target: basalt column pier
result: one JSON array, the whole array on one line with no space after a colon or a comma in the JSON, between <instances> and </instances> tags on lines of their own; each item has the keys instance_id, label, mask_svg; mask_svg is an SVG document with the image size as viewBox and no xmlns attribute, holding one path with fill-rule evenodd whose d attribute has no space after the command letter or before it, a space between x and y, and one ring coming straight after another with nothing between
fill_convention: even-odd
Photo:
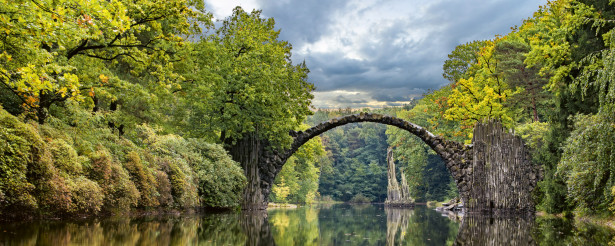
<instances>
[{"instance_id":1,"label":"basalt column pier","mask_svg":"<svg viewBox=\"0 0 615 246\"><path fill-rule=\"evenodd\" d=\"M245 163L242 159L241 162L248 180L248 185L244 192L243 209L265 209L268 203L268 198L275 176L281 171L282 167L288 158L310 139L336 127L351 123L364 122L380 123L397 127L416 135L438 154L445 161L446 167L456 182L462 201L467 211L488 212L508 211L523 212L534 212L534 205L529 197L539 178L539 169L530 163L529 154L520 138L516 137L504 130L498 122L491 122L484 124L478 124L475 128L475 138L472 145L466 145L453 141L446 140L429 132L420 126L395 117L378 114L363 113L338 118L324 122L305 131L296 132L291 130L290 134L294 140L290 148L282 152L272 151L262 142L258 144L258 153L250 155L252 160Z\"/></svg>"}]
</instances>

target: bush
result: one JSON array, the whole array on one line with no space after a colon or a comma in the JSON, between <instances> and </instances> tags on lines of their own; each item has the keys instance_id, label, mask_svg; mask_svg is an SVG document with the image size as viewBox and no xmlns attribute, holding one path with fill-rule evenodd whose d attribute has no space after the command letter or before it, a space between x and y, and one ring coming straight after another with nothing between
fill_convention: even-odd
<instances>
[{"instance_id":1,"label":"bush","mask_svg":"<svg viewBox=\"0 0 615 246\"><path fill-rule=\"evenodd\" d=\"M143 163L138 153L134 151L132 151L127 154L126 159L127 160L124 166L130 175L131 179L135 184L141 195L141 197L139 201L139 205L143 207L155 207L159 205L159 201L155 198L158 194L156 187L156 179L154 176L153 172L148 169Z\"/></svg>"},{"instance_id":2,"label":"bush","mask_svg":"<svg viewBox=\"0 0 615 246\"><path fill-rule=\"evenodd\" d=\"M23 123L0 107L0 191L3 195L3 199L0 199L0 211L7 209L16 210L29 210L36 209L38 205L36 200L32 193L35 187L27 178L28 168L36 163L40 157L40 153L43 148L44 143L34 128L30 125Z\"/></svg>"},{"instance_id":3,"label":"bush","mask_svg":"<svg viewBox=\"0 0 615 246\"><path fill-rule=\"evenodd\" d=\"M70 212L73 206L70 189L64 177L60 176L53 166L51 166L47 176L41 179L37 183L37 196L40 202L41 212L56 214L66 214Z\"/></svg>"},{"instance_id":4,"label":"bush","mask_svg":"<svg viewBox=\"0 0 615 246\"><path fill-rule=\"evenodd\" d=\"M595 115L578 115L573 118L574 122L574 129L566 141L563 147L563 153L558 165L557 174L562 176L566 182L568 194L568 199L580 210L594 213L600 211L606 211L613 199L612 188L615 184L615 148L615 135L613 115L601 112Z\"/></svg>"},{"instance_id":5,"label":"bush","mask_svg":"<svg viewBox=\"0 0 615 246\"><path fill-rule=\"evenodd\" d=\"M231 207L238 206L238 202L246 180L242 170L238 163L234 162L221 146L214 144L208 143L200 139L185 139L175 135L169 135L159 136L150 128L144 125L137 128L139 137L142 143L147 145L154 155L150 161L160 167L167 175L167 180L160 174L156 175L158 180L163 182L168 181L173 199L176 205L184 207L198 205L208 207ZM162 196L161 188L167 187L160 183L158 189Z\"/></svg>"},{"instance_id":6,"label":"bush","mask_svg":"<svg viewBox=\"0 0 615 246\"><path fill-rule=\"evenodd\" d=\"M160 206L166 206L164 207L170 206L174 203L172 194L171 193L171 185L168 176L165 172L161 171L156 171L155 175L156 179L156 188L159 194L158 198L158 202Z\"/></svg>"},{"instance_id":7,"label":"bush","mask_svg":"<svg viewBox=\"0 0 615 246\"><path fill-rule=\"evenodd\" d=\"M125 211L138 204L140 195L138 190L134 184L130 179L128 172L115 161L108 151L101 147L101 150L97 151L94 155L90 157L92 161L91 167L87 175L91 179L97 182L100 186L104 195L104 202L103 209L110 211L114 210Z\"/></svg>"},{"instance_id":8,"label":"bush","mask_svg":"<svg viewBox=\"0 0 615 246\"><path fill-rule=\"evenodd\" d=\"M233 160L220 145L212 144L195 139L189 139L190 145L196 147L196 151L201 154L203 158L192 163L192 167L196 173L198 181L198 188L202 206L215 207L231 207L238 206L241 195L246 183L246 179L239 164Z\"/></svg>"},{"instance_id":9,"label":"bush","mask_svg":"<svg viewBox=\"0 0 615 246\"><path fill-rule=\"evenodd\" d=\"M371 199L370 199L361 193L359 193L349 200L349 203L370 203L371 201Z\"/></svg>"},{"instance_id":10,"label":"bush","mask_svg":"<svg viewBox=\"0 0 615 246\"><path fill-rule=\"evenodd\" d=\"M94 214L98 213L101 209L103 202L104 196L102 190L97 183L86 178L80 175L69 184L71 195L71 199L73 204L71 208L71 212L82 213Z\"/></svg>"},{"instance_id":11,"label":"bush","mask_svg":"<svg viewBox=\"0 0 615 246\"><path fill-rule=\"evenodd\" d=\"M61 171L66 173L70 175L78 175L82 173L82 167L80 159L75 150L65 141L61 139L54 139L48 145L53 157L55 166Z\"/></svg>"}]
</instances>

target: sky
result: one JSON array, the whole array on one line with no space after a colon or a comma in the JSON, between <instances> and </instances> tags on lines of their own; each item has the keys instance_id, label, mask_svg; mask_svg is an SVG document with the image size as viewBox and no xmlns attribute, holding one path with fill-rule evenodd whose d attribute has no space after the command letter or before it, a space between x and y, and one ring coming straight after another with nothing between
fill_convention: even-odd
<instances>
[{"instance_id":1,"label":"sky","mask_svg":"<svg viewBox=\"0 0 615 246\"><path fill-rule=\"evenodd\" d=\"M540 5L546 4L547 0L205 0L206 7L218 21L230 16L235 6L240 6L247 12L257 9L262 10L262 17L274 17L277 29L281 29L280 39L288 41L293 45L292 59L295 64L305 61L310 70L309 81L315 85L313 105L317 108L351 108L397 106L421 97L423 93L440 88L449 82L442 77L442 66L449 53L458 45L477 40L493 39L497 35L507 34L513 26L521 25L523 20L531 17Z\"/></svg>"}]
</instances>

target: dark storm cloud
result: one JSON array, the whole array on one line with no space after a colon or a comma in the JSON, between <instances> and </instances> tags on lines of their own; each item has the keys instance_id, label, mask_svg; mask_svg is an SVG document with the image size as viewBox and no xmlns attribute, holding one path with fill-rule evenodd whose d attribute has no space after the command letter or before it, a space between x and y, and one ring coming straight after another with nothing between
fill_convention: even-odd
<instances>
[{"instance_id":1,"label":"dark storm cloud","mask_svg":"<svg viewBox=\"0 0 615 246\"><path fill-rule=\"evenodd\" d=\"M329 26L332 22L336 12L344 8L348 1L344 0L312 0L308 1L304 0L273 1L269 0L257 0L264 14L270 17L274 17L277 27L281 28L281 39L291 41L294 47L299 47L305 43L309 43L317 41L324 34L328 32Z\"/></svg>"},{"instance_id":2,"label":"dark storm cloud","mask_svg":"<svg viewBox=\"0 0 615 246\"><path fill-rule=\"evenodd\" d=\"M276 18L276 27L282 30L280 38L293 44L293 60L298 63L305 60L311 72L308 79L315 84L317 93L314 101L315 107L357 107L373 105L376 101L383 105L397 105L416 97L430 89L437 89L448 82L442 78L442 66L448 55L457 45L476 40L492 39L495 35L508 33L511 27L521 24L523 19L530 17L547 0L472 0L468 1L450 0L416 0L408 1L384 0L380 1L320 0L311 1L299 0L256 0L264 16ZM335 91L346 92L361 92L361 97L359 101L356 96L334 95Z\"/></svg>"}]
</instances>

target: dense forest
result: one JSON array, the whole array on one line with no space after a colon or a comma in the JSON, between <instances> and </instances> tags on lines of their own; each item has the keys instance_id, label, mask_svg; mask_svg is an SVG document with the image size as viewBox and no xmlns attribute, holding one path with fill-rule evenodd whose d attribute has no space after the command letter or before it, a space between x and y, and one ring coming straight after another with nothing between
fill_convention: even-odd
<instances>
[{"instance_id":1,"label":"dense forest","mask_svg":"<svg viewBox=\"0 0 615 246\"><path fill-rule=\"evenodd\" d=\"M77 1L73 0L38 1L24 0L0 0L0 215L51 216L124 212L134 209L179 209L199 207L237 207L246 183L246 148L255 142L266 141L276 151L289 147L289 130L302 130L331 118L364 111L377 112L406 119L448 139L470 143L475 122L495 118L524 138L532 150L533 162L542 166L544 177L534 195L539 209L550 213L575 212L613 215L615 208L615 0L554 0L547 3L507 34L462 44L453 49L443 65L443 75L450 83L400 108L317 110L311 106L313 84L308 82L308 65L291 63L292 44L280 39L273 18L262 18L260 11L246 12L238 6L231 15L216 25L200 0ZM309 142L288 161L276 179L270 199L277 202L310 203L317 200L384 202L386 191L386 149L393 146L398 168L404 169L414 198L418 201L442 200L456 196L456 189L440 158L416 137L393 127L364 123L338 127Z\"/></svg>"}]
</instances>

